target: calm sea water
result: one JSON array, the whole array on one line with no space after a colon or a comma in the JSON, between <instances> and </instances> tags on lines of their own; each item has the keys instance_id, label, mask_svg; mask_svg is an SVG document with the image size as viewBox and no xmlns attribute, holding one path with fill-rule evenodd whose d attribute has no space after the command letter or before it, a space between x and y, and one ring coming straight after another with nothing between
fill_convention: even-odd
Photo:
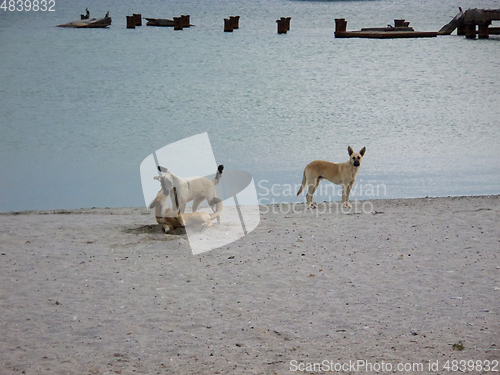
<instances>
[{"instance_id":1,"label":"calm sea water","mask_svg":"<svg viewBox=\"0 0 500 375\"><path fill-rule=\"evenodd\" d=\"M208 132L217 162L229 169L244 170L253 174L262 203L298 201L291 193L301 181L303 167L315 158L338 162L348 160L347 147L368 149L358 176L355 199L495 194L500 194L500 94L499 85L500 37L473 41L454 35L435 38L396 40L334 39L334 18L347 18L349 30L385 25L404 17L416 30L437 31L458 12L458 7L498 8L498 1L433 1L429 0L329 1L254 0L112 1L90 0L84 3L55 0L54 12L0 11L0 212L13 210L133 206L144 206L139 173L140 162L159 147L196 134ZM128 31L125 16L140 12L144 17L167 18L189 13L194 27L182 31L144 26ZM108 10L114 22L109 29L63 29L54 26L77 19L87 6L94 17L102 17ZM223 18L240 14L240 29L230 33L223 33ZM292 16L290 32L284 36L276 33L276 18ZM323 200L340 199L324 193Z\"/></svg>"}]
</instances>

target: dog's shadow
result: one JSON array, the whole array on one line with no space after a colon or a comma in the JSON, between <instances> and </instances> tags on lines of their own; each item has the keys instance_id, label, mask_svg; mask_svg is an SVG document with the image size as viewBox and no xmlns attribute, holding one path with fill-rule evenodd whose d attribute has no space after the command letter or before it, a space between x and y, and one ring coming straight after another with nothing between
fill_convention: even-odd
<instances>
[{"instance_id":1,"label":"dog's shadow","mask_svg":"<svg viewBox=\"0 0 500 375\"><path fill-rule=\"evenodd\" d=\"M163 226L159 224L150 224L148 225L144 225L139 227L126 229L123 231L126 233L139 235L142 234L148 234L157 236L162 235L160 236L168 237L168 235L179 236L186 236L186 229L183 227L177 228L169 231L168 234L164 232Z\"/></svg>"}]
</instances>

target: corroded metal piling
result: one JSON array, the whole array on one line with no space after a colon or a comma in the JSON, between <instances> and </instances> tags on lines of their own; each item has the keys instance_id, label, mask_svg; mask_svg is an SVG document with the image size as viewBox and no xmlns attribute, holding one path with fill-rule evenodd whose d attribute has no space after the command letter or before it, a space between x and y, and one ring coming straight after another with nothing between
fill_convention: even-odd
<instances>
[{"instance_id":1,"label":"corroded metal piling","mask_svg":"<svg viewBox=\"0 0 500 375\"><path fill-rule=\"evenodd\" d=\"M347 21L343 18L339 18L341 19L335 19L335 27L336 25L335 33L335 37L339 37L344 33L346 32L347 25Z\"/></svg>"},{"instance_id":2,"label":"corroded metal piling","mask_svg":"<svg viewBox=\"0 0 500 375\"><path fill-rule=\"evenodd\" d=\"M410 22L405 22L405 19L395 19L394 22L394 27L409 27Z\"/></svg>"},{"instance_id":3,"label":"corroded metal piling","mask_svg":"<svg viewBox=\"0 0 500 375\"><path fill-rule=\"evenodd\" d=\"M500 20L500 9L495 9L491 10L485 9L469 9L464 13L463 20L463 30L467 39L476 39L476 33L479 39L488 39L489 37L490 31L489 27L493 20Z\"/></svg>"},{"instance_id":4,"label":"corroded metal piling","mask_svg":"<svg viewBox=\"0 0 500 375\"><path fill-rule=\"evenodd\" d=\"M189 28L191 26L190 23L190 15L181 15L181 19L182 27L185 28Z\"/></svg>"},{"instance_id":5,"label":"corroded metal piling","mask_svg":"<svg viewBox=\"0 0 500 375\"><path fill-rule=\"evenodd\" d=\"M233 30L234 29L239 29L239 22L240 16L230 16L230 20L232 23Z\"/></svg>"},{"instance_id":6,"label":"corroded metal piling","mask_svg":"<svg viewBox=\"0 0 500 375\"><path fill-rule=\"evenodd\" d=\"M278 20L276 20L277 24L277 30L278 34L286 34L289 29L290 31L290 23L291 17L282 17Z\"/></svg>"},{"instance_id":7,"label":"corroded metal piling","mask_svg":"<svg viewBox=\"0 0 500 375\"><path fill-rule=\"evenodd\" d=\"M174 30L183 30L183 21L182 17L175 17L173 18L174 22Z\"/></svg>"},{"instance_id":8,"label":"corroded metal piling","mask_svg":"<svg viewBox=\"0 0 500 375\"><path fill-rule=\"evenodd\" d=\"M233 32L234 27L233 22L231 19L225 18L224 21L224 32Z\"/></svg>"},{"instance_id":9,"label":"corroded metal piling","mask_svg":"<svg viewBox=\"0 0 500 375\"><path fill-rule=\"evenodd\" d=\"M134 14L131 16L126 16L127 24L127 28L135 29L136 26L142 26L142 18L141 14Z\"/></svg>"},{"instance_id":10,"label":"corroded metal piling","mask_svg":"<svg viewBox=\"0 0 500 375\"><path fill-rule=\"evenodd\" d=\"M283 17L280 19L285 20L282 22L284 22L288 32L290 29L290 27L291 17Z\"/></svg>"},{"instance_id":11,"label":"corroded metal piling","mask_svg":"<svg viewBox=\"0 0 500 375\"><path fill-rule=\"evenodd\" d=\"M235 29L239 29L239 22L240 16L230 16L229 18L225 18L224 21L224 32L231 32Z\"/></svg>"},{"instance_id":12,"label":"corroded metal piling","mask_svg":"<svg viewBox=\"0 0 500 375\"><path fill-rule=\"evenodd\" d=\"M498 34L499 32L498 28L490 26L493 20L500 20L500 9L468 9L464 13L460 7L460 12L455 16L451 22L444 26L439 32L440 35L450 35L456 27L457 31L457 35L466 36L467 39L476 39L476 34L479 39L488 39L490 34Z\"/></svg>"},{"instance_id":13,"label":"corroded metal piling","mask_svg":"<svg viewBox=\"0 0 500 375\"><path fill-rule=\"evenodd\" d=\"M135 29L136 24L134 16L126 16L126 21L127 29Z\"/></svg>"},{"instance_id":14,"label":"corroded metal piling","mask_svg":"<svg viewBox=\"0 0 500 375\"><path fill-rule=\"evenodd\" d=\"M133 14L133 17L135 22L135 26L142 26L142 18L141 14Z\"/></svg>"}]
</instances>

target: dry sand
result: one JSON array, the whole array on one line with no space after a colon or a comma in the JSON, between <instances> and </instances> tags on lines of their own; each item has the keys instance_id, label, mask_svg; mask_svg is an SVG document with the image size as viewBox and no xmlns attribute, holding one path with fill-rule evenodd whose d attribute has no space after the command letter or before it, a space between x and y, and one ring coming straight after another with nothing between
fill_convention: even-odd
<instances>
[{"instance_id":1,"label":"dry sand","mask_svg":"<svg viewBox=\"0 0 500 375\"><path fill-rule=\"evenodd\" d=\"M344 373L375 373L350 366L359 360L393 370L378 373L437 374L459 373L443 369L448 360L474 360L484 364L500 360L500 261L499 196L423 199L375 200L371 212L344 214L333 209L321 214L307 212L279 213L281 206L263 206L259 227L244 238L223 247L193 257L184 235L163 235L146 209L98 209L0 214L0 374L290 374L305 368L307 374L342 368ZM410 371L397 371L400 365L416 364ZM465 373L487 373L476 368ZM324 362L322 369L312 364ZM428 368L437 361L439 368Z\"/></svg>"}]
</instances>

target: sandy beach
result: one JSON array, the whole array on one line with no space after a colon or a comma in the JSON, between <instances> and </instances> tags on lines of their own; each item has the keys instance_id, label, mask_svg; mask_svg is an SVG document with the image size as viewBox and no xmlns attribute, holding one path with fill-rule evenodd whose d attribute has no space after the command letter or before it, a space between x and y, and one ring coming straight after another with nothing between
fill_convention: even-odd
<instances>
[{"instance_id":1,"label":"sandy beach","mask_svg":"<svg viewBox=\"0 0 500 375\"><path fill-rule=\"evenodd\" d=\"M289 212L281 206L261 206L261 224L246 236L226 246L194 256L184 235L166 235L156 224L153 213L143 208L62 210L0 214L0 374L216 374L367 373L446 374L451 373L499 373L500 350L500 196L370 200L370 212L355 211L345 214L328 205L321 213L305 211L303 203L296 212Z\"/></svg>"}]
</instances>

